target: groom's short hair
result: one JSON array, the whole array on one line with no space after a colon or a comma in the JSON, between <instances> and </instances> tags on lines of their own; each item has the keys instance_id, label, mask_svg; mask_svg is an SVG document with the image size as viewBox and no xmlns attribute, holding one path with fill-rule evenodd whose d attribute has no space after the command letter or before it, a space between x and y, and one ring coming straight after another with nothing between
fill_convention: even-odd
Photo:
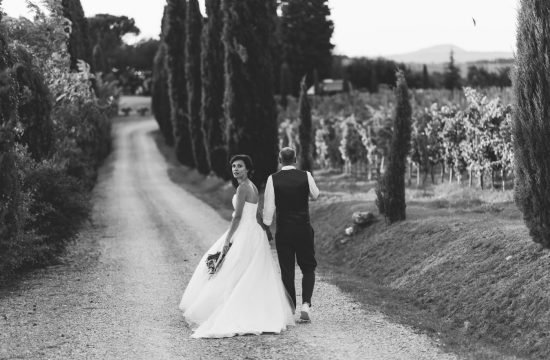
<instances>
[{"instance_id":1,"label":"groom's short hair","mask_svg":"<svg viewBox=\"0 0 550 360\"><path fill-rule=\"evenodd\" d=\"M285 147L280 150L280 151L279 155L281 163L286 164L290 164L295 163L296 159L296 153L294 149L290 147Z\"/></svg>"}]
</instances>

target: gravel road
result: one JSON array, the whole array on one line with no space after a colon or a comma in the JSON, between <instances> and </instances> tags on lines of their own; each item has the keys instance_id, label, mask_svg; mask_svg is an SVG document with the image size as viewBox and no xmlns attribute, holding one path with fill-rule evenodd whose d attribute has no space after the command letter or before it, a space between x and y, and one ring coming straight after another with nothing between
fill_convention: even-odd
<instances>
[{"instance_id":1,"label":"gravel road","mask_svg":"<svg viewBox=\"0 0 550 360\"><path fill-rule=\"evenodd\" d=\"M92 222L85 227L60 264L36 271L24 278L18 285L0 291L0 359L378 359L457 359L455 355L443 353L434 341L399 324L391 323L381 313L367 312L320 276L314 294L313 322L309 324L299 324L281 335L246 336L227 339L192 339L177 307L186 284L205 249L227 228L228 224L211 208L169 180L167 173L168 166L156 147L150 133L158 127L152 118L135 118L128 121L118 121L115 126L115 150L101 170L98 184L94 190L94 208Z\"/></svg>"}]
</instances>

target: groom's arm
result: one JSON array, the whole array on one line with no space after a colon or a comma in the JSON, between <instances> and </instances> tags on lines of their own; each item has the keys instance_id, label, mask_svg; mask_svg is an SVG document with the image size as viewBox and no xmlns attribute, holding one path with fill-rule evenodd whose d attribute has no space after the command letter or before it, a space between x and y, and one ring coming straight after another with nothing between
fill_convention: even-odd
<instances>
[{"instance_id":1,"label":"groom's arm","mask_svg":"<svg viewBox=\"0 0 550 360\"><path fill-rule=\"evenodd\" d=\"M270 175L267 180L265 189L264 193L263 216L263 222L266 226L270 226L272 224L274 212L275 212L275 207L274 190L272 176Z\"/></svg>"},{"instance_id":2,"label":"groom's arm","mask_svg":"<svg viewBox=\"0 0 550 360\"><path fill-rule=\"evenodd\" d=\"M319 194L319 189L318 189L314 180L310 172L308 171L307 170L308 182L310 193L310 195L309 193L311 199L315 200L318 198Z\"/></svg>"}]
</instances>

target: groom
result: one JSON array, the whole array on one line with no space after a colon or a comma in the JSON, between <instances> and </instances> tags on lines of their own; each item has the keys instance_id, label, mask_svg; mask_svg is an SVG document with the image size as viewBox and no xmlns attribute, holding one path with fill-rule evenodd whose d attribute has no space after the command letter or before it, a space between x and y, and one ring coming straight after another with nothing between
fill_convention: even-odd
<instances>
[{"instance_id":1,"label":"groom","mask_svg":"<svg viewBox=\"0 0 550 360\"><path fill-rule=\"evenodd\" d=\"M294 282L295 274L295 258L303 274L302 285L302 303L300 319L304 321L310 321L310 313L311 301L315 280L315 270L317 263L315 258L314 243L314 233L310 223L308 198L317 199L319 192L311 173L295 169L296 155L294 149L286 147L279 152L279 161L282 166L281 170L269 176L266 185L264 196L263 223L269 227L272 223L274 211L276 215L276 246L283 283L296 308L296 294Z\"/></svg>"}]
</instances>

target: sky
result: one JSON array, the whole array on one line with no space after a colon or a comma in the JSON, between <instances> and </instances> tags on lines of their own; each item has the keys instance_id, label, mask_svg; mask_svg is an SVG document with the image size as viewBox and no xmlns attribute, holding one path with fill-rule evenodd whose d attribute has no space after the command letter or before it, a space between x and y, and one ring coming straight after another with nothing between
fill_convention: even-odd
<instances>
[{"instance_id":1,"label":"sky","mask_svg":"<svg viewBox=\"0 0 550 360\"><path fill-rule=\"evenodd\" d=\"M516 15L520 0L346 0L328 0L335 29L332 38L336 54L352 56L366 56L370 57L401 54L436 45L452 44L469 51L501 51L514 52L515 46ZM125 39L130 43L145 38L158 38L165 0L138 1L134 0L80 0L86 16L92 16L98 13L107 13L115 15L124 15L134 18L141 31L139 37ZM10 16L26 15L25 0L2 0L3 9Z\"/></svg>"}]
</instances>

